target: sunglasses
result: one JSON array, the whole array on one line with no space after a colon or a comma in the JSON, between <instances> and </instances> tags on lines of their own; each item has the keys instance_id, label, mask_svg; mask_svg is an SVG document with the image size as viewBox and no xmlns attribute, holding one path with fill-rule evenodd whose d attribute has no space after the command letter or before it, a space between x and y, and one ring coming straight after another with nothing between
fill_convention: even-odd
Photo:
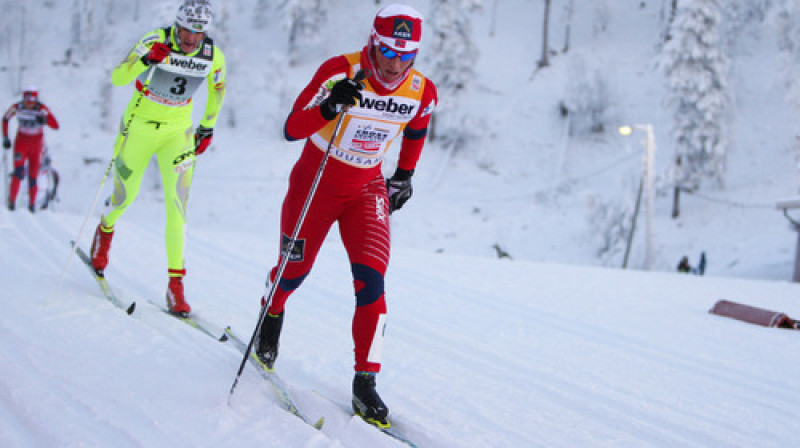
<instances>
[{"instance_id":1,"label":"sunglasses","mask_svg":"<svg viewBox=\"0 0 800 448\"><path fill-rule=\"evenodd\" d=\"M400 53L386 46L379 46L379 50L383 56L389 59L393 59L399 56L401 61L406 62L413 60L416 56L417 53L415 52Z\"/></svg>"},{"instance_id":2,"label":"sunglasses","mask_svg":"<svg viewBox=\"0 0 800 448\"><path fill-rule=\"evenodd\" d=\"M196 30L180 26L178 26L178 30L180 31L184 31L193 34L197 34L204 33L204 31L200 30ZM198 25L197 25L195 26L200 26Z\"/></svg>"}]
</instances>

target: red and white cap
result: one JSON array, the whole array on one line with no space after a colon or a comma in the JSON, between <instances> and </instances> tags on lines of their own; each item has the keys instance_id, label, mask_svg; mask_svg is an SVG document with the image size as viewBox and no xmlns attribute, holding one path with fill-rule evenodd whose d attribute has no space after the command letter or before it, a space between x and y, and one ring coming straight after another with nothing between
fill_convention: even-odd
<instances>
[{"instance_id":1,"label":"red and white cap","mask_svg":"<svg viewBox=\"0 0 800 448\"><path fill-rule=\"evenodd\" d=\"M25 87L23 91L23 97L24 101L27 101L34 102L38 100L38 89L34 86L30 85Z\"/></svg>"},{"instance_id":2,"label":"red and white cap","mask_svg":"<svg viewBox=\"0 0 800 448\"><path fill-rule=\"evenodd\" d=\"M400 4L391 4L381 9L376 15L370 35L370 41L373 46L384 45L399 52L413 52L419 49L422 33L422 15L412 7Z\"/></svg>"}]
</instances>

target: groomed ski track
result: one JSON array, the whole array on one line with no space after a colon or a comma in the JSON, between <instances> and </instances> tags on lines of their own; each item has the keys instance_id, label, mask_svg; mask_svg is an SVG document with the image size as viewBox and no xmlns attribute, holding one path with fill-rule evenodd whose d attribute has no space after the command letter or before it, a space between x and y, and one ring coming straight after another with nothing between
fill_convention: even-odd
<instances>
[{"instance_id":1,"label":"groomed ski track","mask_svg":"<svg viewBox=\"0 0 800 448\"><path fill-rule=\"evenodd\" d=\"M728 280L435 255L396 249L388 280L390 318L379 388L395 418L421 447L620 446L775 446L791 444L800 392L796 382L800 369L792 354L798 342L796 332L760 328L708 315L707 310L719 297L747 298L759 305L790 311L798 288L788 283ZM140 306L128 317L104 299L78 259L74 260L59 289L57 283L82 217L54 212L0 211L0 230L3 258L4 310L0 319L0 440L6 446L113 445L123 447L165 446L300 447L390 447L405 446L337 409L318 395L347 404L353 364L350 325L353 304L348 266L334 233L304 287L290 300L278 368L307 414L325 414L324 430L318 431L281 409L269 386L248 366L229 406L226 397L240 360L240 353L149 306ZM265 273L275 260L273 227L261 234L225 232L195 224L188 233L186 294L195 310L221 326L230 325L245 337L254 327ZM135 216L119 222L106 275L120 297L142 303L163 300L166 279L161 221L138 221ZM89 229L80 242L88 245Z\"/></svg>"}]
</instances>

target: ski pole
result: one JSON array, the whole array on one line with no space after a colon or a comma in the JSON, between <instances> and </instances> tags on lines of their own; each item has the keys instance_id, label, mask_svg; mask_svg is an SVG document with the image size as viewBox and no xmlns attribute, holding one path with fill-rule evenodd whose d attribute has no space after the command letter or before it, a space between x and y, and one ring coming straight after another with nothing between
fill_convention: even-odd
<instances>
[{"instance_id":1,"label":"ski pole","mask_svg":"<svg viewBox=\"0 0 800 448\"><path fill-rule=\"evenodd\" d=\"M271 282L270 289L265 299L265 303L260 312L257 324L248 344L229 393L229 402L237 385L253 346L256 336L260 330L275 292L295 245L298 235L316 191L331 151L332 145L337 135L344 117L347 112L347 106L339 115L337 122L324 154L296 223L295 227L285 249L281 250L280 257L280 262L275 275L275 280ZM365 70L359 70L352 79L357 83L366 78Z\"/></svg>"},{"instance_id":2,"label":"ski pole","mask_svg":"<svg viewBox=\"0 0 800 448\"><path fill-rule=\"evenodd\" d=\"M124 147L127 142L128 135L133 119L142 100L147 95L149 85L155 70L155 66L151 66L144 84L127 120L121 134L123 140L119 150L115 151L114 155L107 165L99 187L79 229L78 233L72 241L76 242L72 246L67 260L61 274L57 288L59 292L65 275L69 268L78 243L90 216L94 209L108 177L114 164L115 157Z\"/></svg>"}]
</instances>

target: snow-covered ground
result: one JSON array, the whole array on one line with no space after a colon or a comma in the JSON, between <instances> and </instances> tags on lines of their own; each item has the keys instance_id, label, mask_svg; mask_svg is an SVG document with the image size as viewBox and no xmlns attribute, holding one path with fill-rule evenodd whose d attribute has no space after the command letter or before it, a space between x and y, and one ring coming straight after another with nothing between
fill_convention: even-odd
<instances>
[{"instance_id":1,"label":"snow-covered ground","mask_svg":"<svg viewBox=\"0 0 800 448\"><path fill-rule=\"evenodd\" d=\"M645 272L644 214L640 216L628 270L621 270L622 252L598 257L603 227L599 203L621 208L634 200L642 169L642 134L625 139L611 130L588 139L566 138L558 108L580 64L604 72L618 124L649 123L656 129L658 174L665 173L672 158L668 111L662 108L664 76L654 68L661 5L626 0L575 10L570 52L553 56L550 67L531 76L540 50L541 1L498 2L485 1L484 11L472 14L475 39L481 51L476 84L465 102L486 126L476 144L448 153L433 142L425 150L415 177L415 197L393 217L393 256L387 280L389 319L379 388L395 419L423 447L787 446L795 440L799 398L796 331L763 328L707 314L714 302L724 298L800 316L799 287L791 281L796 236L774 204L797 193L794 110L785 104L775 37L768 24L753 24L737 42L730 77L735 93L727 189L682 196L681 218L672 219L670 189L656 197L652 223L653 269ZM349 268L336 231L332 232L309 279L289 301L278 368L307 413L327 419L319 432L281 409L268 385L248 366L230 403L227 396L242 357L229 343L218 342L164 314L148 301L162 302L166 284L161 193L154 172L118 226L107 275L121 297L138 305L131 317L107 303L79 260L68 261L69 241L78 235L110 155L114 125L130 94L129 88L115 88L107 117L98 105L109 70L140 34L170 18L176 2L118 2L98 51L77 66L53 65L62 55L73 2L29 1L2 1L6 67L0 74L0 101L7 105L18 98L16 64L25 63L21 84L35 83L63 126L45 137L61 176L60 201L48 212L0 211L3 299L0 326L0 445L12 447L88 446L375 447L402 446L340 410L335 404L348 405L352 370L350 326L353 304ZM279 16L257 29L251 17L252 1L227 2L229 30L220 44L228 57L230 92L211 150L198 160L189 213L186 292L196 314L249 338L256 320L264 278L277 257L278 210L299 145L282 142L280 129L289 104L324 56L359 48L376 9L372 3L332 0L328 20L336 30L304 61L287 69L284 31ZM709 265L706 277L679 275L673 269L683 254L696 263L700 250L708 253ZM16 52L14 18L26 13L26 53ZM555 10L551 38L559 49L564 15ZM85 248L101 210L96 208L79 240ZM155 13L131 20L131 4ZM427 14L428 1L410 2ZM499 260L495 245L512 256Z\"/></svg>"}]
</instances>

